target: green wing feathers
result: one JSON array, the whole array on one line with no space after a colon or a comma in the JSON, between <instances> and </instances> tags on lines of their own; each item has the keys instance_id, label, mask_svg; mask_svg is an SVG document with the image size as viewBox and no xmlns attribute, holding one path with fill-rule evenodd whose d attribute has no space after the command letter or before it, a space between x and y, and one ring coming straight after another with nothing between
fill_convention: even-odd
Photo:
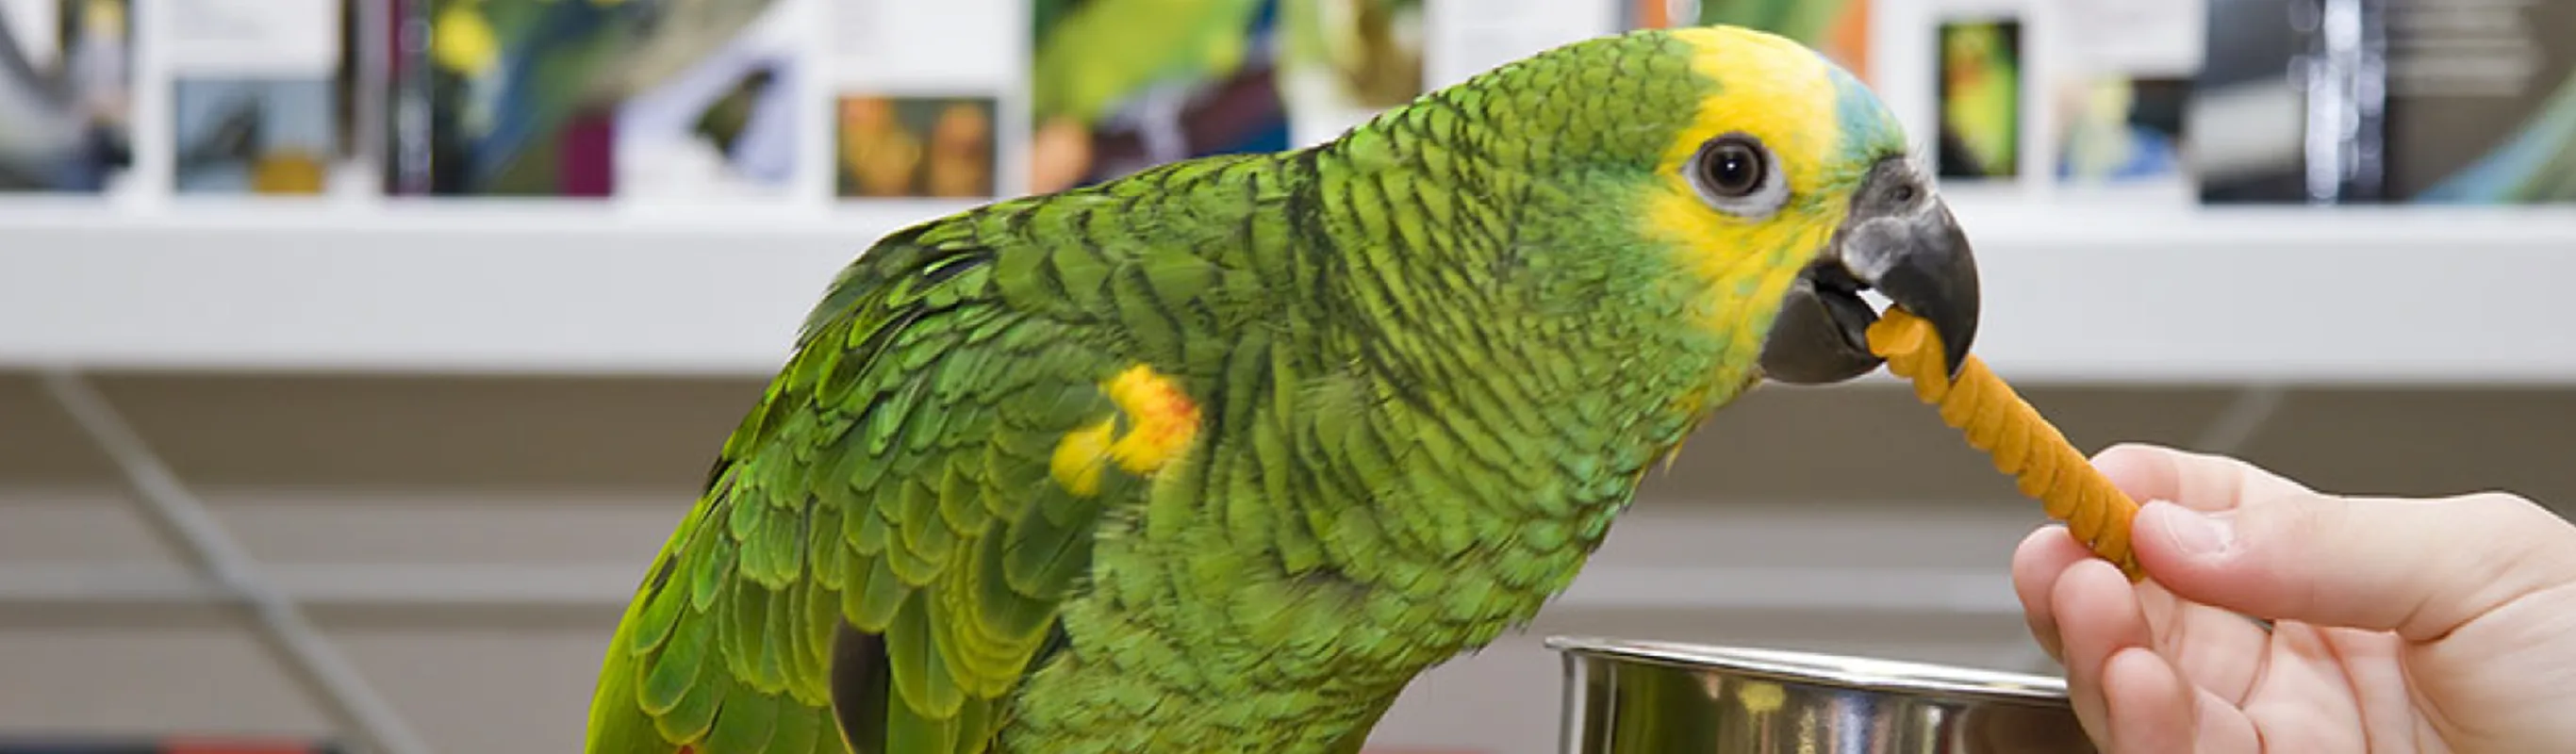
<instances>
[{"instance_id":1,"label":"green wing feathers","mask_svg":"<svg viewBox=\"0 0 2576 754\"><path fill-rule=\"evenodd\" d=\"M1101 501L1128 493L1133 480L1112 479L1089 497L1077 497L1050 478L1050 458L1065 435L1115 412L1100 382L1118 366L1075 328L1000 301L996 254L962 217L890 235L845 271L805 327L796 355L725 445L702 497L660 553L609 649L592 723L592 754L688 751L698 754L828 751L981 752L1004 718L1007 699L1052 637L1061 603L1087 568ZM882 702L882 708L839 710L862 727L844 749L831 693L836 645L864 657L842 657L851 698Z\"/></svg>"}]
</instances>

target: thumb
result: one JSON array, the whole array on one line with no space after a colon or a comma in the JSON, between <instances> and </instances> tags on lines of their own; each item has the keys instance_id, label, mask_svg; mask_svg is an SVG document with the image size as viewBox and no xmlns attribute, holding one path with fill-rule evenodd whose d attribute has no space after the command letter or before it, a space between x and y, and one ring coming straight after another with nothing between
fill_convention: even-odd
<instances>
[{"instance_id":1,"label":"thumb","mask_svg":"<svg viewBox=\"0 0 2576 754\"><path fill-rule=\"evenodd\" d=\"M2163 501L2147 503L2135 520L2132 536L2142 567L2177 596L2257 617L2360 629L2394 631L2415 642L2438 638L2505 603L2576 580L2576 526L2523 498L2495 492L2426 500L2335 496L2299 490L2242 502L2232 510L2201 512Z\"/></svg>"}]
</instances>

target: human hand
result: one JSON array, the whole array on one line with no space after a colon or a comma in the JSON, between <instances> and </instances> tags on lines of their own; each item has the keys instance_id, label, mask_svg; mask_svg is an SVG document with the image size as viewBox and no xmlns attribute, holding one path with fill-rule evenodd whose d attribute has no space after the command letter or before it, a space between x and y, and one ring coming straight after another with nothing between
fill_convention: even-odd
<instances>
[{"instance_id":1,"label":"human hand","mask_svg":"<svg viewBox=\"0 0 2576 754\"><path fill-rule=\"evenodd\" d=\"M2324 495L2238 460L2128 444L2106 450L2093 463L2143 507L2133 524L2132 543L2149 580L2133 585L2059 526L2044 527L2023 541L2013 557L2013 580L2034 638L2066 667L2070 699L2084 728L2105 752L2523 752L2576 750L2576 619L2576 526L2516 495L2487 493L2423 500ZM2247 615L2275 621L2270 631Z\"/></svg>"}]
</instances>

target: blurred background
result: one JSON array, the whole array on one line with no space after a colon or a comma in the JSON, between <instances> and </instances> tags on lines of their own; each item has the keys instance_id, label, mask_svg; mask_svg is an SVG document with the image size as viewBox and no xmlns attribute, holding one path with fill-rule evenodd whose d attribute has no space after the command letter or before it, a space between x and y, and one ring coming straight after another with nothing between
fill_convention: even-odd
<instances>
[{"instance_id":1,"label":"blurred background","mask_svg":"<svg viewBox=\"0 0 2576 754\"><path fill-rule=\"evenodd\" d=\"M1880 90L1934 161L1981 258L1987 298L1983 356L2085 450L2137 440L2237 454L2331 491L2418 495L2508 489L2566 509L2576 501L2576 337L2553 324L2576 245L2576 0L367 0L0 0L0 754L202 751L564 752L577 750L595 669L623 602L831 273L886 230L997 197L1083 185L1177 158L1308 145L1419 93L1548 46L1627 28L1721 22L1768 28L1812 44ZM1877 378L1847 387L1761 390L1720 414L1648 488L1585 575L1534 627L1426 675L1379 728L1373 752L1553 753L1561 667L1539 638L1574 633L1832 651L2056 674L2024 635L2004 565L2041 512L1904 389Z\"/></svg>"}]
</instances>

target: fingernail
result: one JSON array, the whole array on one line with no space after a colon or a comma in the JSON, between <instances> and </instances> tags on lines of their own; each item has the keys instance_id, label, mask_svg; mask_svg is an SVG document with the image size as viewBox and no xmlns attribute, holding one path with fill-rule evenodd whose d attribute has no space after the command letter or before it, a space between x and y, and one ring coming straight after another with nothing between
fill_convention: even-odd
<instances>
[{"instance_id":1,"label":"fingernail","mask_svg":"<svg viewBox=\"0 0 2576 754\"><path fill-rule=\"evenodd\" d=\"M2154 501L2148 504L2149 512L2163 519L2163 527L2172 543L2179 552L2197 556L2213 556L2225 553L2234 540L2232 523L2224 519L2202 514L2168 502Z\"/></svg>"}]
</instances>

